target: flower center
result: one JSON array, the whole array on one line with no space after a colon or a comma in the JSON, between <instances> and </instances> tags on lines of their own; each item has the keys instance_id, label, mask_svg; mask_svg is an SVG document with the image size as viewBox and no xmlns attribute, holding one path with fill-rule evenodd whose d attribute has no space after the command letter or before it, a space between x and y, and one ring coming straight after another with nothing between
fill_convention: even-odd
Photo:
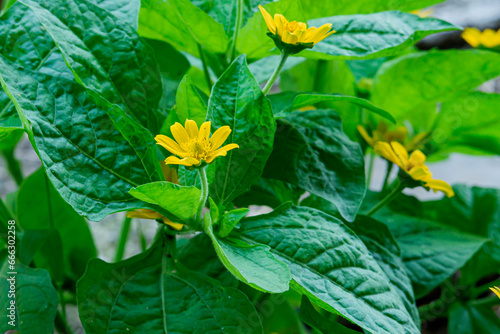
<instances>
[{"instance_id":1,"label":"flower center","mask_svg":"<svg viewBox=\"0 0 500 334\"><path fill-rule=\"evenodd\" d=\"M284 27L284 30L288 31L291 33L293 33L297 31L304 30L306 29L306 27L305 23L301 22L293 21L291 22L287 22Z\"/></svg>"},{"instance_id":2,"label":"flower center","mask_svg":"<svg viewBox=\"0 0 500 334\"><path fill-rule=\"evenodd\" d=\"M204 141L200 141L194 140L191 144L189 149L192 156L198 159L205 159L210 148L208 142Z\"/></svg>"}]
</instances>

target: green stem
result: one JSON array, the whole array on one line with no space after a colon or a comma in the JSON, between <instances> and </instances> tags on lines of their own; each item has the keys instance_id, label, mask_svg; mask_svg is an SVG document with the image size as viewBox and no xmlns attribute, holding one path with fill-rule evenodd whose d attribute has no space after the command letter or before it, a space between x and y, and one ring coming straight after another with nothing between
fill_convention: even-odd
<instances>
[{"instance_id":1,"label":"green stem","mask_svg":"<svg viewBox=\"0 0 500 334\"><path fill-rule=\"evenodd\" d=\"M197 213L196 217L196 221L199 223L201 221L202 217L201 218L203 208L208 198L208 182L206 172L206 165L205 167L199 168L197 170L200 178L201 188L201 195Z\"/></svg>"},{"instance_id":2,"label":"green stem","mask_svg":"<svg viewBox=\"0 0 500 334\"><path fill-rule=\"evenodd\" d=\"M376 205L365 215L370 216L371 216L381 209L383 207L389 203L405 188L406 184L403 182L399 182L388 195L384 198Z\"/></svg>"},{"instance_id":3,"label":"green stem","mask_svg":"<svg viewBox=\"0 0 500 334\"><path fill-rule=\"evenodd\" d=\"M207 62L206 59L202 46L198 43L198 49L201 61L202 61L203 70L206 80L209 93L210 91L211 93L212 86L212 82L211 80Z\"/></svg>"},{"instance_id":4,"label":"green stem","mask_svg":"<svg viewBox=\"0 0 500 334\"><path fill-rule=\"evenodd\" d=\"M375 158L375 154L372 153L374 152L369 151L370 156L369 159L369 164L367 174L367 181L366 179L367 184L367 188L370 189L371 179L373 172L374 162Z\"/></svg>"},{"instance_id":5,"label":"green stem","mask_svg":"<svg viewBox=\"0 0 500 334\"><path fill-rule=\"evenodd\" d=\"M489 289L490 287L499 286L500 284L500 279L485 284L478 287L473 288L473 293L475 297L485 292L490 291Z\"/></svg>"},{"instance_id":6,"label":"green stem","mask_svg":"<svg viewBox=\"0 0 500 334\"><path fill-rule=\"evenodd\" d=\"M122 260L124 255L125 248L131 224L132 218L130 218L126 217L123 222L121 233L115 256L115 262L118 262Z\"/></svg>"},{"instance_id":7,"label":"green stem","mask_svg":"<svg viewBox=\"0 0 500 334\"><path fill-rule=\"evenodd\" d=\"M393 166L393 163L392 163L388 161L387 162L386 172L382 188L382 192L385 192L387 188L389 179L390 177Z\"/></svg>"},{"instance_id":8,"label":"green stem","mask_svg":"<svg viewBox=\"0 0 500 334\"><path fill-rule=\"evenodd\" d=\"M7 167L9 172L18 186L20 186L22 183L24 179L23 175L19 161L15 158L13 149L8 149L3 151L2 150L2 154L5 158L7 162Z\"/></svg>"},{"instance_id":9,"label":"green stem","mask_svg":"<svg viewBox=\"0 0 500 334\"><path fill-rule=\"evenodd\" d=\"M236 23L232 40L231 50L230 57L230 63L232 63L236 57L236 46L237 40L241 26L243 14L243 0L237 0L237 10Z\"/></svg>"},{"instance_id":10,"label":"green stem","mask_svg":"<svg viewBox=\"0 0 500 334\"><path fill-rule=\"evenodd\" d=\"M266 84L263 90L264 95L268 95L267 94L273 85L280 73L285 64L286 61L289 55L283 52L281 54L281 58L280 62L276 68L275 69L270 78Z\"/></svg>"},{"instance_id":11,"label":"green stem","mask_svg":"<svg viewBox=\"0 0 500 334\"><path fill-rule=\"evenodd\" d=\"M56 314L55 322L55 326L58 333L63 334L74 334L74 332L68 324L66 318L62 315L60 311L58 310Z\"/></svg>"}]
</instances>

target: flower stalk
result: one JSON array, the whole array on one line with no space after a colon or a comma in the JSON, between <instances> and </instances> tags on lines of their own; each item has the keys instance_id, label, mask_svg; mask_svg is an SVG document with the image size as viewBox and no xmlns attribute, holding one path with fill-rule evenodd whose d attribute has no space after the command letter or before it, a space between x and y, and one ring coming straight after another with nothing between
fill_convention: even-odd
<instances>
[{"instance_id":1,"label":"flower stalk","mask_svg":"<svg viewBox=\"0 0 500 334\"><path fill-rule=\"evenodd\" d=\"M288 59L289 54L285 53L286 52L281 52L281 58L280 62L272 74L265 86L263 90L264 95L267 95L274 83L278 77L285 64L287 59Z\"/></svg>"},{"instance_id":2,"label":"flower stalk","mask_svg":"<svg viewBox=\"0 0 500 334\"><path fill-rule=\"evenodd\" d=\"M371 216L388 204L397 197L406 186L406 182L401 182L398 178L396 185L389 194L385 197L366 214L367 216Z\"/></svg>"},{"instance_id":3,"label":"flower stalk","mask_svg":"<svg viewBox=\"0 0 500 334\"><path fill-rule=\"evenodd\" d=\"M202 218L202 211L205 204L208 198L208 193L209 189L206 171L206 166L197 169L198 174L200 179L201 187L201 195L198 210L196 217L196 222L200 222Z\"/></svg>"}]
</instances>

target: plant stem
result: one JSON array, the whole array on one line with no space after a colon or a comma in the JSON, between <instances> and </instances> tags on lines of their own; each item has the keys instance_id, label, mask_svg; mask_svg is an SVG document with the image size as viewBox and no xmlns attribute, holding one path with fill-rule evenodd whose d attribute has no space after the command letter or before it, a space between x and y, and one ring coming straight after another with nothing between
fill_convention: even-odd
<instances>
[{"instance_id":1,"label":"plant stem","mask_svg":"<svg viewBox=\"0 0 500 334\"><path fill-rule=\"evenodd\" d=\"M393 163L392 163L388 161L387 162L386 174L385 176L382 188L382 192L385 192L386 188L387 190L388 183L393 166Z\"/></svg>"},{"instance_id":2,"label":"plant stem","mask_svg":"<svg viewBox=\"0 0 500 334\"><path fill-rule=\"evenodd\" d=\"M383 207L392 201L406 186L407 185L403 182L398 181L398 183L388 195L384 198L376 205L365 215L370 216L371 216L381 209Z\"/></svg>"},{"instance_id":3,"label":"plant stem","mask_svg":"<svg viewBox=\"0 0 500 334\"><path fill-rule=\"evenodd\" d=\"M2 154L5 158L7 162L7 167L9 172L18 186L20 186L24 179L21 169L19 161L15 158L13 149L2 150Z\"/></svg>"},{"instance_id":4,"label":"plant stem","mask_svg":"<svg viewBox=\"0 0 500 334\"><path fill-rule=\"evenodd\" d=\"M68 324L66 318L62 315L60 311L58 310L56 314L55 322L55 326L58 333L63 334L74 334L73 330L71 328Z\"/></svg>"},{"instance_id":5,"label":"plant stem","mask_svg":"<svg viewBox=\"0 0 500 334\"><path fill-rule=\"evenodd\" d=\"M367 181L366 179L367 184L367 188L370 189L371 179L372 176L374 163L375 155L373 152L369 151L370 156L369 159L369 164L367 174Z\"/></svg>"},{"instance_id":6,"label":"plant stem","mask_svg":"<svg viewBox=\"0 0 500 334\"><path fill-rule=\"evenodd\" d=\"M237 0L237 11L236 22L233 36L231 45L230 62L231 63L233 62L236 57L236 46L237 40L241 26L243 14L243 0Z\"/></svg>"},{"instance_id":7,"label":"plant stem","mask_svg":"<svg viewBox=\"0 0 500 334\"><path fill-rule=\"evenodd\" d=\"M207 62L206 59L202 46L198 43L198 49L201 61L202 61L203 70L206 80L209 93L210 91L211 93L212 86L212 82L211 80Z\"/></svg>"},{"instance_id":8,"label":"plant stem","mask_svg":"<svg viewBox=\"0 0 500 334\"><path fill-rule=\"evenodd\" d=\"M196 221L199 223L202 218L202 216L201 218L203 208L207 200L208 196L208 182L206 172L206 165L205 167L199 168L197 170L200 178L201 188L201 195L198 210L196 217Z\"/></svg>"},{"instance_id":9,"label":"plant stem","mask_svg":"<svg viewBox=\"0 0 500 334\"><path fill-rule=\"evenodd\" d=\"M115 262L118 262L122 260L124 255L125 248L128 237L129 232L131 223L131 218L126 217L123 222L121 233L115 256Z\"/></svg>"},{"instance_id":10,"label":"plant stem","mask_svg":"<svg viewBox=\"0 0 500 334\"><path fill-rule=\"evenodd\" d=\"M273 85L280 73L289 55L283 52L281 54L281 58L280 62L276 68L275 69L270 78L266 84L263 90L264 95L268 95L267 94Z\"/></svg>"},{"instance_id":11,"label":"plant stem","mask_svg":"<svg viewBox=\"0 0 500 334\"><path fill-rule=\"evenodd\" d=\"M484 284L478 287L473 288L473 293L475 297L485 292L491 291L488 289L491 287L500 285L500 280L495 280L495 281Z\"/></svg>"}]
</instances>

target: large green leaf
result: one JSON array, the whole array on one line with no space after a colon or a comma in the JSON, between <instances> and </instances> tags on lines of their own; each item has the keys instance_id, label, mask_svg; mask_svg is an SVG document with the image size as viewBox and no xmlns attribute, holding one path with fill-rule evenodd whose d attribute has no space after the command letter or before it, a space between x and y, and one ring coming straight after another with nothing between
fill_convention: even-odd
<instances>
[{"instance_id":1,"label":"large green leaf","mask_svg":"<svg viewBox=\"0 0 500 334\"><path fill-rule=\"evenodd\" d=\"M0 330L2 333L11 330L18 330L20 334L43 333L54 333L54 320L56 315L58 302L58 295L52 284L48 272L42 269L36 269L27 267L21 264L17 264L15 269L11 269L7 261L3 259L0 271L0 289L2 293L0 297L0 301L3 307L0 312L2 319L0 323ZM15 276L15 283L13 297L9 297L11 287L7 279ZM7 309L13 300L15 300L14 313ZM14 315L14 320L9 317L10 313ZM15 326L8 324L12 319ZM17 272L13 275L11 272Z\"/></svg>"},{"instance_id":2,"label":"large green leaf","mask_svg":"<svg viewBox=\"0 0 500 334\"><path fill-rule=\"evenodd\" d=\"M252 184L258 180L261 175L268 158L271 153L276 126L270 103L262 93L258 84L248 68L245 57L240 55L231 65L215 84L209 102L207 120L211 121L212 126L216 129L226 125L230 127L232 131L225 143L237 143L240 148L229 151L227 156L216 159L209 169L215 169L215 175L210 185L210 194L216 201L224 203L232 200L249 189Z\"/></svg>"},{"instance_id":3,"label":"large green leaf","mask_svg":"<svg viewBox=\"0 0 500 334\"><path fill-rule=\"evenodd\" d=\"M475 88L484 82L500 75L500 53L481 50L450 50L448 51L434 51L413 53L393 60L383 64L374 80L372 95L373 103L389 112L400 122L407 120L412 121L417 127L416 131L427 130L432 122L437 102L444 102Z\"/></svg>"},{"instance_id":4,"label":"large green leaf","mask_svg":"<svg viewBox=\"0 0 500 334\"><path fill-rule=\"evenodd\" d=\"M314 303L333 313L340 314L369 332L380 333L420 333L402 303L397 291L391 284L384 273L361 240L341 221L320 211L311 208L290 206L282 206L271 213L246 219L241 224L241 238L259 244L269 245L276 257L288 265L292 274L292 287L309 298Z\"/></svg>"},{"instance_id":5,"label":"large green leaf","mask_svg":"<svg viewBox=\"0 0 500 334\"><path fill-rule=\"evenodd\" d=\"M215 235L212 224L209 219L206 223L206 231L211 239L216 252L220 260L229 271L238 279L256 289L264 292L279 293L289 290L289 283L291 279L290 272L286 264L275 258L275 256L269 251L270 247L263 245L251 245L238 239L230 238L221 238ZM204 219L207 220L207 215Z\"/></svg>"},{"instance_id":6,"label":"large green leaf","mask_svg":"<svg viewBox=\"0 0 500 334\"><path fill-rule=\"evenodd\" d=\"M164 116L158 113L158 106L162 93L162 87L157 64L150 47L141 39L130 25L126 24L109 12L85 0L40 0L36 2L32 0L20 0L20 2L31 8L40 21L41 25L47 30L62 53L67 64L77 79L77 81L112 104L117 104L129 114L134 116L142 125L154 133L157 133L161 125L160 121Z\"/></svg>"},{"instance_id":7,"label":"large green leaf","mask_svg":"<svg viewBox=\"0 0 500 334\"><path fill-rule=\"evenodd\" d=\"M139 20L139 32L142 36L165 41L173 45L176 49L190 53L195 56L199 55L198 45L211 52L218 53L222 53L226 51L228 46L229 40L224 31L223 26L188 0L142 0L141 9Z\"/></svg>"},{"instance_id":8,"label":"large green leaf","mask_svg":"<svg viewBox=\"0 0 500 334\"><path fill-rule=\"evenodd\" d=\"M140 203L127 193L130 188L159 179L156 150L151 134L121 110L94 100L78 85L61 77L55 77L38 73L35 79L17 71L4 59L0 58L0 75L3 88L13 101L34 146L45 168L49 178L61 195L78 213L96 221L100 220L110 213L140 207Z\"/></svg>"},{"instance_id":9,"label":"large green leaf","mask_svg":"<svg viewBox=\"0 0 500 334\"><path fill-rule=\"evenodd\" d=\"M283 93L271 95L268 97L273 105L273 110L276 117L284 117L288 112L299 109L303 107L313 105L322 102L348 102L373 112L394 123L396 122L393 117L386 111L377 107L367 100L353 96L348 96L340 94L328 94L306 93L284 92Z\"/></svg>"},{"instance_id":10,"label":"large green leaf","mask_svg":"<svg viewBox=\"0 0 500 334\"><path fill-rule=\"evenodd\" d=\"M420 328L420 319L410 278L405 270L403 262L401 258L401 252L395 240L387 226L367 216L358 216L352 227L353 230L363 242L397 291L409 314L411 315L416 326Z\"/></svg>"},{"instance_id":11,"label":"large green leaf","mask_svg":"<svg viewBox=\"0 0 500 334\"><path fill-rule=\"evenodd\" d=\"M96 259L90 262L86 272L77 285L77 294L79 314L86 333L145 333L221 333L236 334L240 330L254 334L262 334L262 326L260 322L247 322L248 317L258 317L254 307L243 293L231 287L222 288L218 282L207 277L181 268L174 271L168 270L167 259L163 256L165 249L161 247L161 239L151 249L127 260L112 264Z\"/></svg>"},{"instance_id":12,"label":"large green leaf","mask_svg":"<svg viewBox=\"0 0 500 334\"><path fill-rule=\"evenodd\" d=\"M346 0L328 1L306 0L299 0L305 16L309 19L328 16L352 14L365 14L393 10L400 10L404 11L421 9L437 3L443 2L445 0L414 0L398 1L376 0L360 0L354 1ZM294 2L298 0L280 0L283 2Z\"/></svg>"},{"instance_id":13,"label":"large green leaf","mask_svg":"<svg viewBox=\"0 0 500 334\"><path fill-rule=\"evenodd\" d=\"M298 56L315 59L367 59L393 55L396 55L426 36L442 31L459 30L456 26L442 20L431 18L421 18L416 15L394 11L363 15L350 15L325 17L308 21L308 25L318 27L329 22L337 32L311 48L303 51ZM260 58L277 53L274 43L265 33L265 21L257 16L250 20L242 30L238 46L240 53L246 53L249 58ZM251 43L246 42L247 35L253 36ZM287 17L291 20L300 21L300 17ZM270 14L278 13L272 8ZM256 37L256 31L262 34ZM254 34L248 30L255 30Z\"/></svg>"},{"instance_id":14,"label":"large green leaf","mask_svg":"<svg viewBox=\"0 0 500 334\"><path fill-rule=\"evenodd\" d=\"M478 154L493 154L500 155L500 115L497 108L500 104L500 94L490 94L479 92L473 92L453 99L442 104L440 112L437 117L436 124L433 131L432 141L438 154L456 152Z\"/></svg>"},{"instance_id":15,"label":"large green leaf","mask_svg":"<svg viewBox=\"0 0 500 334\"><path fill-rule=\"evenodd\" d=\"M392 213L375 215L379 220L386 223L397 241L401 251L405 267L413 284L416 297L422 297L463 266L483 245L487 239L474 236L428 220Z\"/></svg>"},{"instance_id":16,"label":"large green leaf","mask_svg":"<svg viewBox=\"0 0 500 334\"><path fill-rule=\"evenodd\" d=\"M200 95L190 77L186 75L180 83L176 95L176 112L180 123L184 125L186 120L187 119L195 121L199 128L204 121L206 120L207 108L206 104Z\"/></svg>"},{"instance_id":17,"label":"large green leaf","mask_svg":"<svg viewBox=\"0 0 500 334\"><path fill-rule=\"evenodd\" d=\"M284 203L289 202L296 204L298 204L300 197L304 194L304 190L285 182L279 180L263 178L260 178L257 182L252 185L251 189L238 197L234 200L234 204L239 207L247 207L251 205L256 205L267 206L273 208L275 208Z\"/></svg>"},{"instance_id":18,"label":"large green leaf","mask_svg":"<svg viewBox=\"0 0 500 334\"><path fill-rule=\"evenodd\" d=\"M198 210L201 193L199 189L194 186L182 186L166 181L160 181L142 185L131 189L129 194L145 202L158 205L182 220L186 220L192 217Z\"/></svg>"},{"instance_id":19,"label":"large green leaf","mask_svg":"<svg viewBox=\"0 0 500 334\"><path fill-rule=\"evenodd\" d=\"M88 260L96 256L96 251L93 239L88 226L84 218L78 215L69 204L64 201L50 182L42 169L40 169L25 180L19 190L17 198L17 216L20 224L24 230L54 229L58 232L62 245L62 257L64 261L64 270L70 277L76 280L84 273Z\"/></svg>"},{"instance_id":20,"label":"large green leaf","mask_svg":"<svg viewBox=\"0 0 500 334\"><path fill-rule=\"evenodd\" d=\"M138 29L139 12L141 5L141 0L89 0L96 4L100 7L110 12L118 18L127 23L136 30Z\"/></svg>"},{"instance_id":21,"label":"large green leaf","mask_svg":"<svg viewBox=\"0 0 500 334\"><path fill-rule=\"evenodd\" d=\"M496 313L491 308L484 306L474 306L472 303L463 305L457 302L450 311L448 326L448 332L454 334L488 333L496 333L500 332L500 319Z\"/></svg>"},{"instance_id":22,"label":"large green leaf","mask_svg":"<svg viewBox=\"0 0 500 334\"><path fill-rule=\"evenodd\" d=\"M279 121L279 130L276 135L273 152L266 167L265 176L285 181L298 186L314 194L322 197L334 203L343 217L349 221L353 221L364 197L365 189L365 177L363 156L359 145L351 141L342 131L340 117L332 110L313 110L302 112L294 112Z\"/></svg>"}]
</instances>

